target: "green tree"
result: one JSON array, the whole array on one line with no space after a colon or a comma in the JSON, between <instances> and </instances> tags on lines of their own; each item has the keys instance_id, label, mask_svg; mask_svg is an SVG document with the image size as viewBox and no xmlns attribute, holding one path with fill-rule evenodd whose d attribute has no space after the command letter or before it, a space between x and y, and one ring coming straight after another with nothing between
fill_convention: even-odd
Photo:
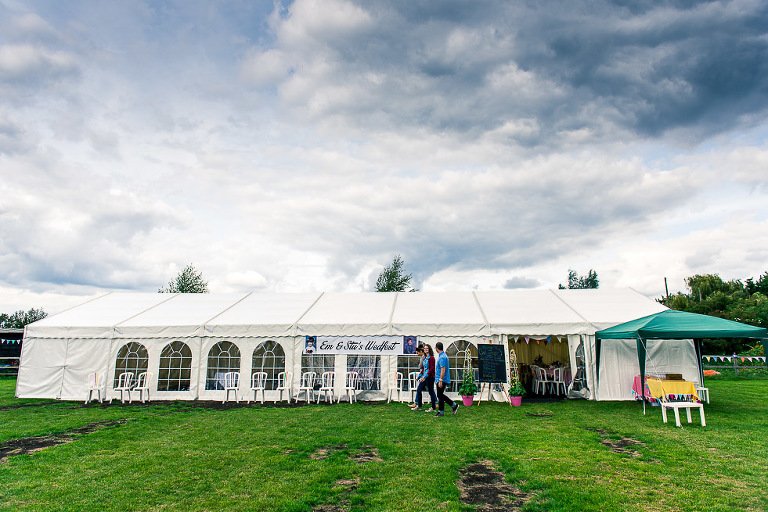
<instances>
[{"instance_id":1,"label":"green tree","mask_svg":"<svg viewBox=\"0 0 768 512\"><path fill-rule=\"evenodd\" d=\"M27 311L19 310L9 315L4 313L0 314L0 328L15 328L20 329L33 322L37 321L46 317L48 315L42 308L38 309L32 308Z\"/></svg>"},{"instance_id":2,"label":"green tree","mask_svg":"<svg viewBox=\"0 0 768 512\"><path fill-rule=\"evenodd\" d=\"M599 279L596 271L591 268L586 276L579 276L576 271L569 269L568 272L568 281L567 286L562 284L557 285L559 289L595 289L599 288Z\"/></svg>"},{"instance_id":3,"label":"green tree","mask_svg":"<svg viewBox=\"0 0 768 512\"><path fill-rule=\"evenodd\" d=\"M398 253L393 259L392 263L384 268L378 277L376 283L376 292L398 292L405 291L411 286L412 278L412 274L405 274L404 261ZM412 289L407 291L416 291Z\"/></svg>"},{"instance_id":4,"label":"green tree","mask_svg":"<svg viewBox=\"0 0 768 512\"><path fill-rule=\"evenodd\" d=\"M749 294L753 294L758 292L765 296L768 296L768 272L764 272L756 281L751 278L747 278L745 286L746 290Z\"/></svg>"},{"instance_id":5,"label":"green tree","mask_svg":"<svg viewBox=\"0 0 768 512\"><path fill-rule=\"evenodd\" d=\"M158 293L208 293L208 283L202 278L202 273L196 270L192 264L189 264L172 280L168 284L167 288L159 288Z\"/></svg>"},{"instance_id":6,"label":"green tree","mask_svg":"<svg viewBox=\"0 0 768 512\"><path fill-rule=\"evenodd\" d=\"M768 294L762 291L768 289L768 271L760 276L757 280L750 278L744 283L740 280L723 280L718 274L699 274L687 277L685 281L688 293L679 292L657 300L671 309L715 316L761 327L768 327ZM704 340L708 351L719 353L741 352L749 347L749 341L730 339Z\"/></svg>"}]
</instances>

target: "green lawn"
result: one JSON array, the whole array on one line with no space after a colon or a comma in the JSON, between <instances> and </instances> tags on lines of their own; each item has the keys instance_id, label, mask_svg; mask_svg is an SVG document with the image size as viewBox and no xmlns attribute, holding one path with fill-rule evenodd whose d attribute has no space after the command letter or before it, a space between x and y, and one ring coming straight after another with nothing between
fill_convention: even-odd
<instances>
[{"instance_id":1,"label":"green lawn","mask_svg":"<svg viewBox=\"0 0 768 512\"><path fill-rule=\"evenodd\" d=\"M125 419L125 423L78 436L75 441L27 455L13 456L0 465L0 510L274 510L307 511L334 503L350 510L473 510L460 502L457 482L461 468L478 460L491 460L506 475L507 481L532 496L523 509L534 511L612 510L768 511L768 380L709 380L713 402L706 409L708 427L702 429L697 422L678 430L673 423L663 424L656 407L643 416L639 404L574 401L523 405L520 409L494 403L460 410L458 415L441 418L409 411L403 404L364 404L283 408L252 406L220 410L186 404L88 406L70 402L13 399L14 379L2 378L0 382L0 443L19 438L59 433L99 421ZM600 440L616 440L624 435L644 443L630 448L639 451L639 457L614 452ZM382 460L358 463L350 456L375 449ZM310 456L321 448L340 445L322 460ZM336 482L360 479L351 489Z\"/></svg>"}]
</instances>

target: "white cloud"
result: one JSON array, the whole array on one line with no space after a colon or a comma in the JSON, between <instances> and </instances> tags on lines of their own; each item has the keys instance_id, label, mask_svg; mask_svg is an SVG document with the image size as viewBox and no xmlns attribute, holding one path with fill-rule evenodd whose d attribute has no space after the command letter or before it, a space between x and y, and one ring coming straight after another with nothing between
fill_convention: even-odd
<instances>
[{"instance_id":1,"label":"white cloud","mask_svg":"<svg viewBox=\"0 0 768 512\"><path fill-rule=\"evenodd\" d=\"M717 26L716 15L702 9L674 13L683 38L653 32L647 11L634 25L619 22L633 16L614 6L570 24L568 16L517 4L480 10L473 6L302 1L276 7L270 16L221 11L205 24L196 8L178 12L112 4L63 14L42 7L15 19L16 28L0 47L0 84L8 94L0 106L0 294L20 307L64 303L66 294L89 296L103 288L155 291L189 262L203 272L213 291L371 290L382 265L402 253L418 287L426 290L558 285L569 269L596 269L604 286L630 286L658 295L666 275L673 287L693 272L721 272L727 277L747 277L765 270L765 142L764 99L746 90L753 107L746 115L729 95L697 96L711 84L674 69L670 63L687 54L705 62L714 49L689 43L702 38L691 18ZM692 91L691 104L669 104ZM733 44L749 44L735 32ZM679 68L696 68L693 58ZM42 37L53 26L58 33Z\"/></svg>"},{"instance_id":2,"label":"white cloud","mask_svg":"<svg viewBox=\"0 0 768 512\"><path fill-rule=\"evenodd\" d=\"M0 46L0 81L14 81L26 79L32 79L37 76L52 77L74 73L77 71L76 61L73 55L62 51L52 51L47 49L26 44L5 44Z\"/></svg>"}]
</instances>

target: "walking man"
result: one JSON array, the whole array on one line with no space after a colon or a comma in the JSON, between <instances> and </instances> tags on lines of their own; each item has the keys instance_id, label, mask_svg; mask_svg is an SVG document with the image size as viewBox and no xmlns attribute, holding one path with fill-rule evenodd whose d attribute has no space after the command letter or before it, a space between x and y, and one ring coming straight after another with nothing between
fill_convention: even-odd
<instances>
[{"instance_id":1,"label":"walking man","mask_svg":"<svg viewBox=\"0 0 768 512\"><path fill-rule=\"evenodd\" d=\"M442 342L436 342L435 347L438 354L435 366L435 375L437 391L438 405L438 410L435 416L444 416L444 404L448 403L453 413L456 415L459 405L449 398L445 396L446 387L450 382L450 367L448 358L444 351Z\"/></svg>"}]
</instances>

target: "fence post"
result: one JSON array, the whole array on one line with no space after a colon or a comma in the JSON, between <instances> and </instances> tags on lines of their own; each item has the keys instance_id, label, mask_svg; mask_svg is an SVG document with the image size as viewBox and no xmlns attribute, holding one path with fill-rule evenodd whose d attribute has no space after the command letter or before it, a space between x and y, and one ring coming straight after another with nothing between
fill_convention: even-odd
<instances>
[{"instance_id":1,"label":"fence post","mask_svg":"<svg viewBox=\"0 0 768 512\"><path fill-rule=\"evenodd\" d=\"M737 355L734 353L732 358L734 371L735 375L738 375L738 368L737 359Z\"/></svg>"}]
</instances>

